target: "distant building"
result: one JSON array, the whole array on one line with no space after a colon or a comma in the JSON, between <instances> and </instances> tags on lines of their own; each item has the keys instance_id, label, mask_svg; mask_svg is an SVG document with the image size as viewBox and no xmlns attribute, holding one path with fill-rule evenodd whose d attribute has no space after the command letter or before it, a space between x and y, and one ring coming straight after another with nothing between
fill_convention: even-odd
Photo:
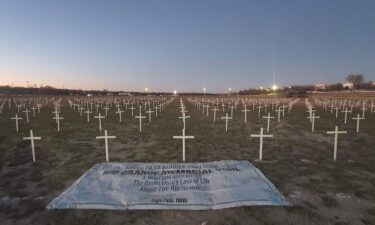
<instances>
[{"instance_id":1,"label":"distant building","mask_svg":"<svg viewBox=\"0 0 375 225\"><path fill-rule=\"evenodd\" d=\"M344 83L342 84L343 88L348 89L353 89L354 87L353 83L349 82Z\"/></svg>"},{"instance_id":2,"label":"distant building","mask_svg":"<svg viewBox=\"0 0 375 225\"><path fill-rule=\"evenodd\" d=\"M327 84L315 84L314 88L315 86L315 90L325 90L327 88Z\"/></svg>"},{"instance_id":3,"label":"distant building","mask_svg":"<svg viewBox=\"0 0 375 225\"><path fill-rule=\"evenodd\" d=\"M129 93L123 92L119 92L118 95L121 96L131 96L131 94Z\"/></svg>"}]
</instances>

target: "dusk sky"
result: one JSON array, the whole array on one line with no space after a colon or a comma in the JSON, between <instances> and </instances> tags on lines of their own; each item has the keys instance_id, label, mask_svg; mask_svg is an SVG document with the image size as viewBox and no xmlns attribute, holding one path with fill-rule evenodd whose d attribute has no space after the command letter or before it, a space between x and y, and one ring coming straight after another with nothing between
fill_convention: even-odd
<instances>
[{"instance_id":1,"label":"dusk sky","mask_svg":"<svg viewBox=\"0 0 375 225\"><path fill-rule=\"evenodd\" d=\"M12 0L6 1L0 0L0 85L17 85L26 86L27 81L32 84L71 88L141 91L146 87L153 91L201 91L204 86L210 92L225 92L230 86L234 91L247 88L272 85L274 73L276 84L280 86L288 85L343 82L346 75L353 73L362 73L367 80L375 80L375 0L294 0L222 1L192 0L108 1L78 0L66 1Z\"/></svg>"}]
</instances>

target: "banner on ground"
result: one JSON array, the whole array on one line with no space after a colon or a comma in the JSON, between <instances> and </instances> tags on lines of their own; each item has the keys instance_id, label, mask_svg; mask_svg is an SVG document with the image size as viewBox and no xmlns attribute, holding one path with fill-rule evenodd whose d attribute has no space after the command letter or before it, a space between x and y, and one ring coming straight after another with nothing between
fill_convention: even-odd
<instances>
[{"instance_id":1,"label":"banner on ground","mask_svg":"<svg viewBox=\"0 0 375 225\"><path fill-rule=\"evenodd\" d=\"M288 205L288 201L284 197L267 178L263 175L261 171L247 161L230 161L220 161L200 163L105 163L95 165L84 174L64 192L50 202L47 208L52 209L78 208L85 209L164 209L197 210L217 209L242 206L257 205Z\"/></svg>"}]
</instances>

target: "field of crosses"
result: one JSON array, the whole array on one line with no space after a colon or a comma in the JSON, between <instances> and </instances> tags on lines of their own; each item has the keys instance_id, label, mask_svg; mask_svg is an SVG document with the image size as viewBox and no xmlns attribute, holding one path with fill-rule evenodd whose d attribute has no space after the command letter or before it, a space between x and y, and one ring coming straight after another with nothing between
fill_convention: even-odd
<instances>
[{"instance_id":1,"label":"field of crosses","mask_svg":"<svg viewBox=\"0 0 375 225\"><path fill-rule=\"evenodd\" d=\"M0 97L0 225L23 224L101 224L200 224L205 222L213 224L375 224L375 100L368 98L351 99L347 98L312 97L307 99L264 97L174 97L89 97L32 96L28 97ZM105 162L203 162L216 160L248 160L261 170L287 198L291 205L287 207L244 207L205 211L158 211L46 210L45 206L93 165Z\"/></svg>"}]
</instances>

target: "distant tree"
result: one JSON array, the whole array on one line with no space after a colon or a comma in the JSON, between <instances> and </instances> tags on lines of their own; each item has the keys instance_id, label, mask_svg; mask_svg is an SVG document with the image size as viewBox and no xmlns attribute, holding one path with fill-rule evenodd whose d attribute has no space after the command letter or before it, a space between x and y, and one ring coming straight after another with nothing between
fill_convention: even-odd
<instances>
[{"instance_id":1,"label":"distant tree","mask_svg":"<svg viewBox=\"0 0 375 225\"><path fill-rule=\"evenodd\" d=\"M337 84L333 84L328 87L329 90L335 91L339 91L344 89L343 85L340 83L335 83Z\"/></svg>"},{"instance_id":2,"label":"distant tree","mask_svg":"<svg viewBox=\"0 0 375 225\"><path fill-rule=\"evenodd\" d=\"M362 84L363 84L365 80L363 75L361 74L351 74L346 77L346 81L353 83L353 87L356 89L357 88Z\"/></svg>"}]
</instances>

